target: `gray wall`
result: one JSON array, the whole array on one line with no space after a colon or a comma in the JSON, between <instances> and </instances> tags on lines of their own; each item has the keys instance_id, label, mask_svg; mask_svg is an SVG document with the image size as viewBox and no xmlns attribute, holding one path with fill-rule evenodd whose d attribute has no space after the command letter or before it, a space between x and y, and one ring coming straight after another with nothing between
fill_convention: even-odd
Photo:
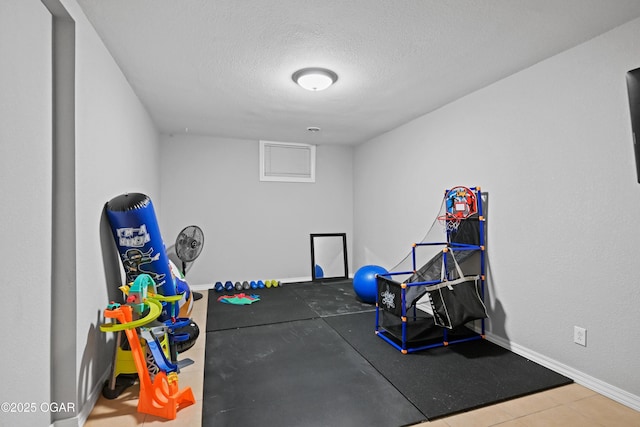
<instances>
[{"instance_id":1,"label":"gray wall","mask_svg":"<svg viewBox=\"0 0 640 427\"><path fill-rule=\"evenodd\" d=\"M639 237L640 187L636 179L625 78L626 71L640 66L636 41L640 40L640 20L636 20L439 109L358 147L354 159L355 266L372 263L391 268L408 252L411 243L422 238L437 213L444 189L458 185L481 186L488 196L489 326L491 338L640 410L640 346L636 329L640 323L637 252ZM573 325L587 328L587 348L573 344Z\"/></svg>"},{"instance_id":2,"label":"gray wall","mask_svg":"<svg viewBox=\"0 0 640 427\"><path fill-rule=\"evenodd\" d=\"M310 233L345 232L350 247L353 231L352 147L322 145L317 147L316 183L259 182L259 141L203 137L188 135L162 136L161 151L161 197L163 201L159 219L166 244L171 246L182 227L192 224L200 225L205 235L205 245L201 256L194 264L188 275L191 285L211 285L217 281L230 281L311 278Z\"/></svg>"},{"instance_id":3,"label":"gray wall","mask_svg":"<svg viewBox=\"0 0 640 427\"><path fill-rule=\"evenodd\" d=\"M52 15L40 0L12 0L0 2L0 53L3 65L0 69L0 172L2 236L6 243L0 250L0 256L5 262L5 272L0 279L3 292L12 297L0 312L4 350L2 368L3 387L0 396L2 402L34 402L38 404L54 401L74 404L76 412L56 414L39 410L29 414L0 413L0 425L23 426L48 425L65 426L78 425L88 414L101 390L103 377L110 362L112 339L98 330L109 295L119 283L119 265L103 255L103 249L114 249L105 238L102 210L106 200L124 192L140 191L149 194L154 200L159 198L158 166L159 162L158 135L148 115L117 66L74 1L46 1L48 6L69 15L75 37L62 42L62 57L75 57L75 75L70 87L62 91L71 94L75 109L60 111L67 133L56 142L52 135L60 131L60 124L52 125ZM64 224L65 229L52 226L52 216ZM61 254L59 247L70 252Z\"/></svg>"},{"instance_id":4,"label":"gray wall","mask_svg":"<svg viewBox=\"0 0 640 427\"><path fill-rule=\"evenodd\" d=\"M39 1L23 2L0 2L0 54L2 61L0 68L0 191L2 199L0 206L0 234L4 242L0 251L4 267L0 280L4 301L0 316L0 340L3 344L1 371L4 385L0 388L0 402L50 402L49 380L51 289L52 180L51 35L51 15ZM0 412L0 425L49 425L51 414L39 412L13 415ZM40 386L34 387L36 380Z\"/></svg>"}]
</instances>

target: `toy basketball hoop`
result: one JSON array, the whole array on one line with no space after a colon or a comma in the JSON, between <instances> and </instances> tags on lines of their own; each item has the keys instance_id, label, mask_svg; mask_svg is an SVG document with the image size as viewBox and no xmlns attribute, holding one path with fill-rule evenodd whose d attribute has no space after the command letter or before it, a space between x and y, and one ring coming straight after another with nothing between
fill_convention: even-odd
<instances>
[{"instance_id":1,"label":"toy basketball hoop","mask_svg":"<svg viewBox=\"0 0 640 427\"><path fill-rule=\"evenodd\" d=\"M447 231L456 231L460 224L461 220L465 219L477 213L477 202L476 195L468 187L459 186L445 192L445 196L446 208L445 213L437 218L440 223L445 226Z\"/></svg>"}]
</instances>

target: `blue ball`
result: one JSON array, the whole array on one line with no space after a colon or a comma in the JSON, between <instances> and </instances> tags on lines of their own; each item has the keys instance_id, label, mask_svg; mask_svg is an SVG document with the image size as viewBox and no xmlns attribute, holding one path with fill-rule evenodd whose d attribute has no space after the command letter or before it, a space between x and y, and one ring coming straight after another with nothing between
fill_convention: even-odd
<instances>
[{"instance_id":1,"label":"blue ball","mask_svg":"<svg viewBox=\"0 0 640 427\"><path fill-rule=\"evenodd\" d=\"M377 295L377 284L376 275L389 273L386 269L380 266L374 265L366 265L358 269L353 278L353 287L356 294L364 303L375 303Z\"/></svg>"}]
</instances>

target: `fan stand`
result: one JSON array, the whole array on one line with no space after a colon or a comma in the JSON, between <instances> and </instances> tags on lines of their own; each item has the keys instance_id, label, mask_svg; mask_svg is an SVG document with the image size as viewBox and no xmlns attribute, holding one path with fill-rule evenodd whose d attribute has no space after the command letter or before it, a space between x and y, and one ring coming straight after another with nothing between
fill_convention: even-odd
<instances>
[{"instance_id":1,"label":"fan stand","mask_svg":"<svg viewBox=\"0 0 640 427\"><path fill-rule=\"evenodd\" d=\"M203 294L199 292L193 291L191 291L192 297L194 301L195 301L199 300L203 298ZM182 261L182 266L181 264L182 270L183 277L185 275L186 271L186 262L184 261Z\"/></svg>"}]
</instances>

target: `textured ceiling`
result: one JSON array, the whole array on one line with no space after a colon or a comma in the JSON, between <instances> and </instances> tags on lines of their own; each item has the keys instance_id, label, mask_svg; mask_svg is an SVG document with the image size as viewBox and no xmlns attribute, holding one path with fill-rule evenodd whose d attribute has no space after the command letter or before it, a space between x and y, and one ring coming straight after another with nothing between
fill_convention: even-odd
<instances>
[{"instance_id":1,"label":"textured ceiling","mask_svg":"<svg viewBox=\"0 0 640 427\"><path fill-rule=\"evenodd\" d=\"M313 143L358 144L538 62L640 16L640 0L204 0L77 0L161 131L168 134L187 133L227 137ZM340 76L336 84L323 92L308 92L291 81L292 72L309 66L330 68ZM321 127L321 132L307 132L309 126Z\"/></svg>"}]
</instances>

